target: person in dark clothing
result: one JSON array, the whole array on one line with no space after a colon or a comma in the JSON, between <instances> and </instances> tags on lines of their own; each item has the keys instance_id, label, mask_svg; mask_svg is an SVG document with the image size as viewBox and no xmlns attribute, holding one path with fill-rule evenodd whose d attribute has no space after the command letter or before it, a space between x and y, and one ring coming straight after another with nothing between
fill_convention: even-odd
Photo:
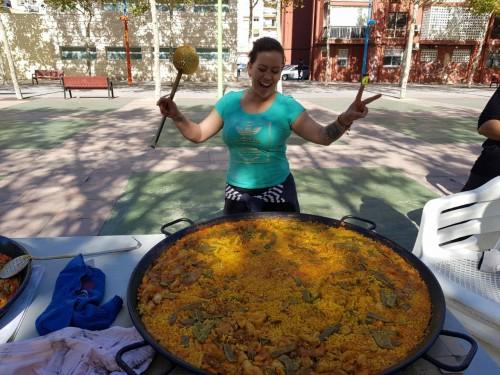
<instances>
[{"instance_id":1,"label":"person in dark clothing","mask_svg":"<svg viewBox=\"0 0 500 375\"><path fill-rule=\"evenodd\" d=\"M479 117L478 124L478 133L488 138L482 145L483 149L479 157L474 164L471 170L468 180L462 189L462 191L472 190L480 186L494 178L500 175L500 89L499 87L490 99Z\"/></svg>"},{"instance_id":2,"label":"person in dark clothing","mask_svg":"<svg viewBox=\"0 0 500 375\"><path fill-rule=\"evenodd\" d=\"M298 71L298 79L301 80L303 79L303 76L304 64L302 59L300 59L298 65L297 69Z\"/></svg>"}]
</instances>

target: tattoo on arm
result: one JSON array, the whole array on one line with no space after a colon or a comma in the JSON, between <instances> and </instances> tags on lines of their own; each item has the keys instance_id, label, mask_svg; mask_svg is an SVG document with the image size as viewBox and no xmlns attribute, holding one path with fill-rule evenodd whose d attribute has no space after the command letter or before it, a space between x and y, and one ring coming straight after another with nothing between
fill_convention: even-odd
<instances>
[{"instance_id":1,"label":"tattoo on arm","mask_svg":"<svg viewBox=\"0 0 500 375\"><path fill-rule=\"evenodd\" d=\"M341 137L345 131L342 127L337 124L337 121L334 121L334 122L326 126L326 133L329 138L333 141L334 141Z\"/></svg>"}]
</instances>

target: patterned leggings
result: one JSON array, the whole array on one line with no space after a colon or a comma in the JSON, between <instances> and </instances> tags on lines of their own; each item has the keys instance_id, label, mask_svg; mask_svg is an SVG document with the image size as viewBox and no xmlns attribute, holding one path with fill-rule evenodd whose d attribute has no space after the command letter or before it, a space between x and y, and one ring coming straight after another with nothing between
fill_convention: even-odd
<instances>
[{"instance_id":1,"label":"patterned leggings","mask_svg":"<svg viewBox=\"0 0 500 375\"><path fill-rule=\"evenodd\" d=\"M280 184L271 187L258 189L247 189L241 188L228 184L226 184L224 213L227 215L239 213L254 212L267 212L271 211L286 212L300 212L299 201L298 203L296 188L293 176L289 174L285 181Z\"/></svg>"}]
</instances>

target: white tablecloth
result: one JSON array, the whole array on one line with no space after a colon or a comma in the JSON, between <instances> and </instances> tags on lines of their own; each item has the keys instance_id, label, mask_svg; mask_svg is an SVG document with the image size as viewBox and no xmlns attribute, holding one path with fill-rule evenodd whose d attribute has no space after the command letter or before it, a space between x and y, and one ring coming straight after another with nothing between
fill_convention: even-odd
<instances>
[{"instance_id":1,"label":"white tablecloth","mask_svg":"<svg viewBox=\"0 0 500 375\"><path fill-rule=\"evenodd\" d=\"M126 297L129 278L136 264L150 248L165 238L162 234L157 235L138 235L134 236L143 244L139 249L128 252L90 257L86 257L86 261L93 260L94 266L100 268L106 275L106 290L104 300L108 300L115 295L120 295L124 300L124 307L113 324L128 327L132 325L127 308ZM45 256L71 253L78 254L131 246L136 243L131 236L119 236L58 237L52 238L24 238L14 239L26 247L33 256ZM50 301L57 276L67 263L69 259L59 259L47 261L35 261L34 264L43 264L45 271L36 296L28 311L16 337L16 341L37 336L35 321L38 316L46 307ZM470 375L490 375L500 374L500 368L484 350L480 347L471 365L464 373ZM438 356L442 359L449 359L462 350L462 345L448 340L439 338L436 345L430 350L434 356ZM406 375L427 374L425 375L441 374L436 368L423 360L418 360L415 364L400 373ZM466 331L454 316L448 311L444 328L462 332ZM156 370L153 366L149 373L156 374ZM177 370L175 374L185 373L185 371ZM157 367L161 367L161 361Z\"/></svg>"}]
</instances>

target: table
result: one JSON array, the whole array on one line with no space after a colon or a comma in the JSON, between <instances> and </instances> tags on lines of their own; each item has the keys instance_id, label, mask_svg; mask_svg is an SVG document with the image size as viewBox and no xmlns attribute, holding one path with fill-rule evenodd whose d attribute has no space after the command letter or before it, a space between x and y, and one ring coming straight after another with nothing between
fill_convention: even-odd
<instances>
[{"instance_id":1,"label":"table","mask_svg":"<svg viewBox=\"0 0 500 375\"><path fill-rule=\"evenodd\" d=\"M136 250L128 252L85 257L86 262L102 270L106 275L106 288L104 302L116 294L124 298L124 307L113 324L127 327L132 325L126 305L126 297L129 278L135 266L149 249L166 237L161 234L150 235L94 236L39 238L18 238L14 240L24 245L33 256L41 256L86 253L131 246L135 244L134 237L141 242L142 246ZM47 261L33 261L45 267L45 272L36 296L27 312L15 341L31 338L38 336L35 326L35 320L50 302L57 276L69 261L68 259L58 259ZM448 362L453 361L454 356L462 354L465 346L460 342L440 336L430 351L433 356ZM480 347L471 365L464 373L468 375L478 374L485 375L500 373L500 368L484 349ZM433 375L442 373L434 366L421 358L405 370L400 371L399 375L415 375L420 374ZM466 332L464 328L448 309L444 329ZM164 363L161 358L157 358L149 369L148 374L162 374L161 368ZM181 369L176 369L172 374L180 375L190 373Z\"/></svg>"}]
</instances>

